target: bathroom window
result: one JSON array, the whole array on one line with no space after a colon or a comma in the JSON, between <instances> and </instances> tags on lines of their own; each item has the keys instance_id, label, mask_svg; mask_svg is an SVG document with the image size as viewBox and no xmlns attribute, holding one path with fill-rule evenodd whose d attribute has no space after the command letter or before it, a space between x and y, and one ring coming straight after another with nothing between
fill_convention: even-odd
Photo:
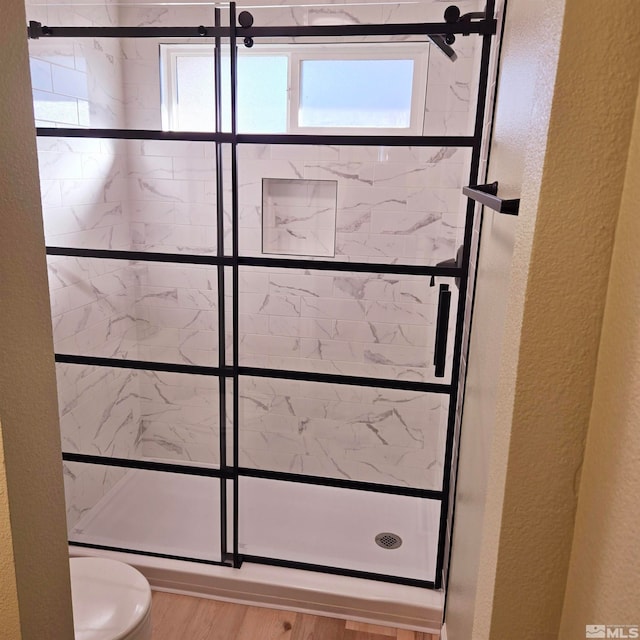
<instances>
[{"instance_id":1,"label":"bathroom window","mask_svg":"<svg viewBox=\"0 0 640 640\"><path fill-rule=\"evenodd\" d=\"M296 46L292 48L264 45L259 50L238 48L238 130L243 133L316 133L422 135L424 117L428 45L416 43L385 43L362 51L362 45ZM214 49L211 44L161 45L160 53L162 84L163 129L179 131L211 131L215 129L214 70ZM222 131L231 130L229 56L222 51Z\"/></svg>"}]
</instances>

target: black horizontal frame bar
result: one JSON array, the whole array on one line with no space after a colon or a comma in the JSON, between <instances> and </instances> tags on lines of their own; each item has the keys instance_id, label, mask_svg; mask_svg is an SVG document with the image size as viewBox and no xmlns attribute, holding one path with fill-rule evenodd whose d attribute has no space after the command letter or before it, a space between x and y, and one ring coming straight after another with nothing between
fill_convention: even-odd
<instances>
[{"instance_id":1,"label":"black horizontal frame bar","mask_svg":"<svg viewBox=\"0 0 640 640\"><path fill-rule=\"evenodd\" d=\"M29 39L50 38L202 38L229 37L229 27L201 26L144 27L126 26L105 27L97 26L78 27L58 26L49 26L36 22L30 22L27 31Z\"/></svg>"},{"instance_id":2,"label":"black horizontal frame bar","mask_svg":"<svg viewBox=\"0 0 640 640\"><path fill-rule=\"evenodd\" d=\"M237 472L239 476L304 484L342 488L346 489L407 496L442 501L443 493L439 491L410 487L335 478L297 474L242 467L238 467Z\"/></svg>"},{"instance_id":3,"label":"black horizontal frame bar","mask_svg":"<svg viewBox=\"0 0 640 640\"><path fill-rule=\"evenodd\" d=\"M180 556L140 550L113 546L79 542L71 540L67 540L70 546L108 551L127 553L151 557L156 557L166 559L192 562L215 566L231 566L229 562L208 560L184 556Z\"/></svg>"},{"instance_id":4,"label":"black horizontal frame bar","mask_svg":"<svg viewBox=\"0 0 640 640\"><path fill-rule=\"evenodd\" d=\"M370 263L318 260L277 258L252 256L240 256L237 263L241 266L255 266L277 268L287 268L331 271L360 272L387 274L435 276L459 278L464 276L463 268L422 265L407 265L386 263Z\"/></svg>"},{"instance_id":5,"label":"black horizontal frame bar","mask_svg":"<svg viewBox=\"0 0 640 640\"><path fill-rule=\"evenodd\" d=\"M146 130L136 129L85 128L71 128L37 127L36 131L37 137L58 137L81 138L112 139L145 140L174 141L194 141L228 143L233 143L233 135L229 133Z\"/></svg>"},{"instance_id":6,"label":"black horizontal frame bar","mask_svg":"<svg viewBox=\"0 0 640 640\"><path fill-rule=\"evenodd\" d=\"M267 557L262 556L242 555L242 561L247 562L310 571L325 573L334 575L338 575L392 583L424 588L435 589L435 582L429 581L368 572L335 567Z\"/></svg>"},{"instance_id":7,"label":"black horizontal frame bar","mask_svg":"<svg viewBox=\"0 0 640 640\"><path fill-rule=\"evenodd\" d=\"M471 199L480 203L500 213L517 216L519 212L520 199L506 199L502 198L497 195L499 183L496 181L489 184L470 186L465 186L462 190L464 195Z\"/></svg>"},{"instance_id":8,"label":"black horizontal frame bar","mask_svg":"<svg viewBox=\"0 0 640 640\"><path fill-rule=\"evenodd\" d=\"M495 19L485 19L474 22L468 21L452 23L409 23L332 25L278 26L253 26L245 28L238 27L238 38L251 37L255 38L264 37L298 37L302 36L321 37L369 36L406 35L440 35L455 34L468 35L472 34L487 35L492 35L496 33L497 23Z\"/></svg>"},{"instance_id":9,"label":"black horizontal frame bar","mask_svg":"<svg viewBox=\"0 0 640 640\"><path fill-rule=\"evenodd\" d=\"M361 481L290 473L241 467L236 470L229 468L223 470L215 468L155 461L104 456L71 452L62 452L62 459L66 462L70 462L148 471L175 473L203 477L233 479L237 476L242 476L302 484L328 486L346 489L398 495L441 501L444 494L440 491L401 486L380 484Z\"/></svg>"},{"instance_id":10,"label":"black horizontal frame bar","mask_svg":"<svg viewBox=\"0 0 640 640\"><path fill-rule=\"evenodd\" d=\"M238 38L250 37L254 38L269 37L302 37L386 36L399 35L440 35L455 34L468 35L472 34L491 35L496 33L497 23L495 19L485 19L475 22L468 21L452 23L426 23L370 24L290 26L260 26L244 28L238 26L237 33ZM27 29L29 38L33 39L44 38L186 38L229 38L233 28L200 25L192 27L88 27L47 26L32 21Z\"/></svg>"},{"instance_id":11,"label":"black horizontal frame bar","mask_svg":"<svg viewBox=\"0 0 640 640\"><path fill-rule=\"evenodd\" d=\"M211 255L183 254L178 254L121 250L60 247L47 246L46 251L47 255L90 258L157 262L168 263L194 264L214 266L223 263L224 259Z\"/></svg>"},{"instance_id":12,"label":"black horizontal frame bar","mask_svg":"<svg viewBox=\"0 0 640 640\"><path fill-rule=\"evenodd\" d=\"M453 390L451 386L443 384L393 379L384 379L336 374L300 371L259 368L240 366L238 370L239 375L244 376L306 381L367 387L393 389L442 394L450 394Z\"/></svg>"},{"instance_id":13,"label":"black horizontal frame bar","mask_svg":"<svg viewBox=\"0 0 640 640\"><path fill-rule=\"evenodd\" d=\"M272 369L238 366L237 375L256 377L317 382L355 386L392 389L441 394L451 394L454 388L450 385L424 382L384 379L335 374L289 370ZM236 373L236 368L229 366L222 369L216 367L126 359L55 353L55 363L155 371L224 377L232 378Z\"/></svg>"},{"instance_id":14,"label":"black horizontal frame bar","mask_svg":"<svg viewBox=\"0 0 640 640\"><path fill-rule=\"evenodd\" d=\"M62 452L62 459L67 462L72 462L124 468L175 473L186 475L202 476L213 478L221 478L230 475L218 468L214 468L180 464L143 460L94 455L68 452Z\"/></svg>"},{"instance_id":15,"label":"black horizontal frame bar","mask_svg":"<svg viewBox=\"0 0 640 640\"><path fill-rule=\"evenodd\" d=\"M279 144L302 145L361 146L405 146L426 147L430 146L443 147L473 147L475 140L473 136L420 136L398 135L394 136L386 135L336 135L314 134L237 134L237 144Z\"/></svg>"},{"instance_id":16,"label":"black horizontal frame bar","mask_svg":"<svg viewBox=\"0 0 640 640\"><path fill-rule=\"evenodd\" d=\"M36 132L38 137L55 137L172 141L190 141L247 144L265 144L358 146L473 147L476 141L473 136L412 136L366 135L280 134L235 134L223 132L194 132L129 129L69 128L37 127Z\"/></svg>"},{"instance_id":17,"label":"black horizontal frame bar","mask_svg":"<svg viewBox=\"0 0 640 640\"><path fill-rule=\"evenodd\" d=\"M72 354L65 354L55 353L55 362L67 364L75 364L87 366L98 366L129 369L191 374L212 376L229 375L218 367L159 362L114 358L76 355Z\"/></svg>"},{"instance_id":18,"label":"black horizontal frame bar","mask_svg":"<svg viewBox=\"0 0 640 640\"><path fill-rule=\"evenodd\" d=\"M190 264L214 266L219 265L231 267L236 263L242 266L250 266L348 272L446 277L455 278L464 278L465 274L462 268L424 265L409 265L377 263L338 262L302 259L286 259L265 257L241 256L235 260L232 256L219 257L212 255L180 254L104 249L61 247L47 246L46 251L47 255L74 257L171 263Z\"/></svg>"}]
</instances>

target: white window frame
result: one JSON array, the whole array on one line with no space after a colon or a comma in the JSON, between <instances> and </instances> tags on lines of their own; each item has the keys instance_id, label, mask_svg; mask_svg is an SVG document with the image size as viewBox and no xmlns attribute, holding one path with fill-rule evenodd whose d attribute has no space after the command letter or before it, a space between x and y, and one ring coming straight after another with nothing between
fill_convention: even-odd
<instances>
[{"instance_id":1,"label":"white window frame","mask_svg":"<svg viewBox=\"0 0 640 640\"><path fill-rule=\"evenodd\" d=\"M290 45L263 44L257 49L239 49L239 55L276 55L289 57L287 114L288 134L361 135L422 135L424 122L429 46L425 43L385 42L374 45L359 43L348 43L317 45L296 44ZM410 125L406 127L306 127L298 125L298 116L300 104L300 80L302 63L307 60L389 60L394 59L410 59L414 62L413 71ZM160 44L161 107L162 111L162 129L168 131L175 130L178 123L177 80L177 58L185 56L214 58L214 45L202 43Z\"/></svg>"}]
</instances>

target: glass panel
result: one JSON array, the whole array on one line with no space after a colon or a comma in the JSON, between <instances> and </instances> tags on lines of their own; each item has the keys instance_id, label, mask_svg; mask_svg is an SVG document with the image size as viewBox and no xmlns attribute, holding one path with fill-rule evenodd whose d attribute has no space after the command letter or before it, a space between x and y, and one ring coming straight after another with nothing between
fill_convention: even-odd
<instances>
[{"instance_id":1,"label":"glass panel","mask_svg":"<svg viewBox=\"0 0 640 640\"><path fill-rule=\"evenodd\" d=\"M478 36L466 37L458 36L452 47L457 57L454 62L437 46L431 42L428 67L423 135L470 136L474 134L482 42Z\"/></svg>"},{"instance_id":2,"label":"glass panel","mask_svg":"<svg viewBox=\"0 0 640 640\"><path fill-rule=\"evenodd\" d=\"M201 55L176 55L176 101L175 126L169 128L181 131L215 131L215 89L213 81L215 74L215 67L213 57L202 52Z\"/></svg>"},{"instance_id":3,"label":"glass panel","mask_svg":"<svg viewBox=\"0 0 640 640\"><path fill-rule=\"evenodd\" d=\"M271 220L263 205L263 181L283 181L280 197L292 203L297 188L309 181L332 181L336 183L335 260L360 262L433 265L454 257L463 240L467 198L462 195L461 188L469 178L470 150L454 148L310 146L302 145L240 145L238 149L240 254L257 256L270 253L263 245L264 223ZM285 210L279 218L278 233L282 236L290 235L292 245L300 235L308 234L328 217L326 197L304 200L305 209ZM332 259L327 250L317 257L310 251L296 256L312 259Z\"/></svg>"},{"instance_id":4,"label":"glass panel","mask_svg":"<svg viewBox=\"0 0 640 640\"><path fill-rule=\"evenodd\" d=\"M162 130L161 71L159 60L160 40L153 38L61 38L29 40L29 50L32 66L38 71L32 78L35 119L38 127L77 127ZM198 43L206 42L213 43L212 39L198 39ZM213 86L213 76L209 82Z\"/></svg>"},{"instance_id":5,"label":"glass panel","mask_svg":"<svg viewBox=\"0 0 640 640\"><path fill-rule=\"evenodd\" d=\"M159 38L83 38L73 39L41 38L29 41L36 121L39 126L151 129L162 129L162 79L165 74L159 64ZM430 48L428 71L421 71L417 86L426 87L426 99L415 105L421 116L415 122L424 120L423 133L427 135L472 135L474 125L481 39L476 36L458 37L452 47L458 57L454 62L424 36L409 36L404 41ZM212 6L181 3L134 4L133 3L28 5L29 17L49 25L100 26L188 26L213 24ZM258 46L250 51L241 46L239 50L239 132L284 132L286 127L288 77L286 56L281 52L263 55ZM348 10L322 6L287 6L252 8L255 25L296 25L416 23L444 20L442 2L435 1L389 5L370 3L351 5ZM372 37L342 38L339 44L326 38L278 38L276 44L293 53L303 44L323 45L334 51L345 45L357 45L354 50L366 58L366 47L378 52L387 43L397 41L397 36ZM361 66L372 61L344 59L332 62L306 61L302 87L310 89L304 77L312 66L340 65L339 72L332 75L332 82L342 83L350 66ZM192 95L207 106L213 95L212 62L210 58L203 78L194 82ZM406 98L395 103L406 89L398 90L399 73L384 77L384 101L393 100L393 107L406 107ZM463 13L485 8L479 0L458 3ZM213 44L212 38L181 39L181 44ZM319 121L312 119L313 126L331 126L340 120ZM337 98L339 94L327 91L319 97L323 106L327 97ZM213 118L196 109L208 124L204 130L210 130ZM355 84L350 82L340 97L347 98ZM275 44L277 39L262 38L256 44ZM359 117L351 122L354 127L364 127ZM224 116L228 131L229 114L227 109ZM224 59L223 70L228 76L228 65ZM363 113L372 115L368 103ZM303 104L313 97L307 93ZM405 60L406 74L411 63ZM388 61L393 67L400 61ZM380 126L374 117L372 126ZM303 118L309 117L305 108Z\"/></svg>"},{"instance_id":6,"label":"glass panel","mask_svg":"<svg viewBox=\"0 0 640 640\"><path fill-rule=\"evenodd\" d=\"M435 378L433 359L438 304L439 286L429 287L430 279L424 276L386 275L358 273L241 267L239 292L240 322L240 365L407 380L446 382L450 377L458 291L454 283L445 278L437 278L437 284L447 282L452 295L445 378Z\"/></svg>"},{"instance_id":7,"label":"glass panel","mask_svg":"<svg viewBox=\"0 0 640 640\"><path fill-rule=\"evenodd\" d=\"M204 266L49 256L48 261L55 351L59 353L209 366L218 366L217 268Z\"/></svg>"},{"instance_id":8,"label":"glass panel","mask_svg":"<svg viewBox=\"0 0 640 640\"><path fill-rule=\"evenodd\" d=\"M26 0L26 5L28 20L37 20L48 26L94 26L98 27L131 26L173 27L178 26L192 27L196 25L213 25L214 15L212 3L206 2L188 2L172 4L160 1L143 3L130 0L87 0L80 2L73 0L64 0L53 3L42 0Z\"/></svg>"},{"instance_id":9,"label":"glass panel","mask_svg":"<svg viewBox=\"0 0 640 640\"><path fill-rule=\"evenodd\" d=\"M246 554L424 580L434 580L437 551L440 505L438 501L410 497L253 478L239 478L239 489L241 493L239 530L240 552ZM397 533L402 540L402 546L392 550L377 546L375 536L382 532Z\"/></svg>"},{"instance_id":10,"label":"glass panel","mask_svg":"<svg viewBox=\"0 0 640 640\"><path fill-rule=\"evenodd\" d=\"M238 131L242 133L286 133L287 129L288 97L288 56L279 55L264 56L260 55L243 55L242 48L239 53L238 66ZM230 131L230 122L228 127Z\"/></svg>"},{"instance_id":11,"label":"glass panel","mask_svg":"<svg viewBox=\"0 0 640 640\"><path fill-rule=\"evenodd\" d=\"M219 388L218 377L57 363L56 364L62 445L65 452L143 460L179 462L204 466L219 466L219 421L218 408Z\"/></svg>"},{"instance_id":12,"label":"glass panel","mask_svg":"<svg viewBox=\"0 0 640 640\"><path fill-rule=\"evenodd\" d=\"M197 1L189 2L170 3L159 1L150 3L131 0L123 0L112 4L118 5L117 19L120 26L153 26L172 27L179 26L192 27L201 25L210 26L214 25L214 3ZM228 20L224 21L226 12L223 12L222 24L228 24ZM109 4L113 1L108 0Z\"/></svg>"},{"instance_id":13,"label":"glass panel","mask_svg":"<svg viewBox=\"0 0 640 640\"><path fill-rule=\"evenodd\" d=\"M238 111L237 115L238 131L242 133L287 133L288 96L288 56L248 54L240 48L238 62ZM215 100L213 80L215 71L213 57L201 46L194 45L194 52L187 55L176 54L175 98L177 103L172 129L182 131L215 131ZM231 99L230 88L230 60L228 54L223 54L221 62L222 75L221 84L223 105L228 105ZM231 131L231 113L226 107L223 111L222 127L224 131ZM186 52L187 46L180 45L180 49Z\"/></svg>"},{"instance_id":14,"label":"glass panel","mask_svg":"<svg viewBox=\"0 0 640 640\"><path fill-rule=\"evenodd\" d=\"M332 60L301 60L300 79L301 87L298 125L302 127L406 128L411 124L412 88L414 60L360 60L336 59Z\"/></svg>"},{"instance_id":15,"label":"glass panel","mask_svg":"<svg viewBox=\"0 0 640 640\"><path fill-rule=\"evenodd\" d=\"M276 471L437 490L441 489L449 396L407 391L301 381L248 377L240 377L240 466Z\"/></svg>"},{"instance_id":16,"label":"glass panel","mask_svg":"<svg viewBox=\"0 0 640 640\"><path fill-rule=\"evenodd\" d=\"M46 127L77 127L194 131L215 131L215 88L214 48L212 39L181 39L180 44L167 44L155 38L50 39L29 40L33 96L36 125ZM256 52L240 49L238 60L238 131L246 133L285 133L287 128L289 59L287 54ZM222 128L227 132L231 130L230 95L230 63L229 48L226 44L221 47Z\"/></svg>"},{"instance_id":17,"label":"glass panel","mask_svg":"<svg viewBox=\"0 0 640 640\"><path fill-rule=\"evenodd\" d=\"M47 245L96 249L111 249L216 255L216 217L215 145L211 143L168 141L107 140L62 138L38 138L38 145L45 237ZM228 168L229 156L227 152L225 164Z\"/></svg>"},{"instance_id":18,"label":"glass panel","mask_svg":"<svg viewBox=\"0 0 640 640\"><path fill-rule=\"evenodd\" d=\"M219 479L173 473L121 468L73 462L64 462L64 473L69 541L118 547L129 550L152 552L212 561L220 561L220 542Z\"/></svg>"},{"instance_id":19,"label":"glass panel","mask_svg":"<svg viewBox=\"0 0 640 640\"><path fill-rule=\"evenodd\" d=\"M254 18L254 26L288 25L292 26L307 25L313 26L343 24L380 24L422 22L444 22L444 10L448 5L439 0L422 0L418 2L391 3L373 2L350 2L347 9L341 4L286 2L273 3L276 6L253 6L250 10ZM460 9L462 13L483 11L485 7L485 0L460 0L455 3Z\"/></svg>"}]
</instances>

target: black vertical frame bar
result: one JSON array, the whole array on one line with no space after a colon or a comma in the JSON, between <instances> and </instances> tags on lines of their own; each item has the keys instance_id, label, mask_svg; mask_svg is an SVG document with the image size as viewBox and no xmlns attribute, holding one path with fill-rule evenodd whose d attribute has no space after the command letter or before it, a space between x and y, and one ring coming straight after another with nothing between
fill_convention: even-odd
<instances>
[{"instance_id":1,"label":"black vertical frame bar","mask_svg":"<svg viewBox=\"0 0 640 640\"><path fill-rule=\"evenodd\" d=\"M435 367L435 377L444 377L445 373L446 355L449 321L451 294L448 284L440 284L438 300L435 343L433 363Z\"/></svg>"},{"instance_id":2,"label":"black vertical frame bar","mask_svg":"<svg viewBox=\"0 0 640 640\"><path fill-rule=\"evenodd\" d=\"M451 509L453 505L452 489L456 488L452 481L453 470L452 466L456 424L457 403L460 379L460 369L464 330L464 321L469 274L475 202L469 198L467 202L463 247L462 266L463 274L460 281L454 348L450 400L449 404L442 491L443 495L441 506L438 551L435 578L435 588L441 588L444 581L445 562L451 543L450 537ZM472 154L469 179L471 184L476 184L479 168L488 81L489 61L492 35L483 36L476 113L474 127ZM493 1L487 3L486 12L493 11Z\"/></svg>"},{"instance_id":3,"label":"black vertical frame bar","mask_svg":"<svg viewBox=\"0 0 640 640\"><path fill-rule=\"evenodd\" d=\"M219 378L219 453L221 474L220 481L220 526L221 560L226 561L230 555L228 550L227 521L227 482L226 473L227 469L226 406L226 377L222 374ZM216 213L217 257L224 257L224 207L223 184L223 164L222 143L215 141L216 188ZM216 266L217 274L218 331L219 368L222 372L226 366L225 294L224 265L220 263ZM221 98L222 94L221 81L221 37L217 34L214 39L214 80L215 110L215 130L217 134L222 131ZM216 27L221 27L221 12L217 6L214 10L214 23Z\"/></svg>"},{"instance_id":4,"label":"black vertical frame bar","mask_svg":"<svg viewBox=\"0 0 640 640\"><path fill-rule=\"evenodd\" d=\"M232 240L232 288L233 296L232 303L233 385L233 463L234 483L233 506L233 527L234 531L233 546L233 557L234 567L239 568L242 563L239 553L239 536L238 532L239 516L239 485L237 471L239 464L239 327L239 262L238 180L237 155L237 66L236 7L235 2L230 2L229 9L230 35L229 41L230 51L230 78L231 128L232 139L231 148L231 192Z\"/></svg>"}]
</instances>

